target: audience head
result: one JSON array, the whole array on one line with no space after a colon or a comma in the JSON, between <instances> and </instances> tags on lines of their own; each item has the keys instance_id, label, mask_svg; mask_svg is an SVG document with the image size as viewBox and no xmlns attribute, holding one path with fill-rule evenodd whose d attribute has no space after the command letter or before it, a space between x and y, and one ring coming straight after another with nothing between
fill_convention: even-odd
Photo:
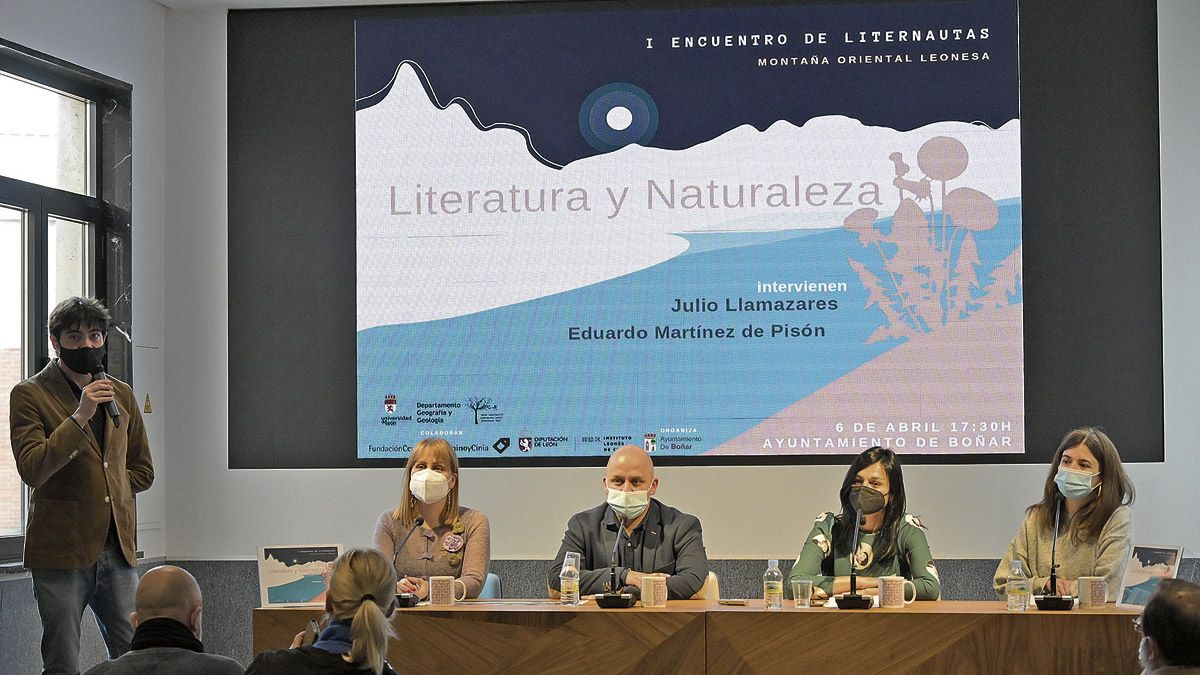
<instances>
[{"instance_id":1,"label":"audience head","mask_svg":"<svg viewBox=\"0 0 1200 675\"><path fill-rule=\"evenodd\" d=\"M1149 671L1171 666L1180 667L1200 667L1200 585L1177 579L1163 579L1144 608L1140 620L1140 631L1143 637L1139 645L1139 662Z\"/></svg>"},{"instance_id":2,"label":"audience head","mask_svg":"<svg viewBox=\"0 0 1200 675\"><path fill-rule=\"evenodd\" d=\"M442 523L451 523L458 516L459 500L458 482L459 465L453 446L443 438L426 438L417 443L407 461L400 504L393 514L393 518L405 526L411 526L419 515L418 501L428 504L436 504L444 500L439 518ZM432 527L439 523L428 523Z\"/></svg>"},{"instance_id":3,"label":"audience head","mask_svg":"<svg viewBox=\"0 0 1200 675\"><path fill-rule=\"evenodd\" d=\"M193 576L184 569L171 565L162 565L149 570L142 577L135 593L135 611L130 615L131 622L135 628L141 623L152 619L163 618L173 619L187 626L197 638L201 638L202 597L200 588Z\"/></svg>"},{"instance_id":4,"label":"audience head","mask_svg":"<svg viewBox=\"0 0 1200 675\"><path fill-rule=\"evenodd\" d=\"M1087 427L1073 430L1066 434L1057 448L1044 485L1042 501L1030 507L1031 512L1036 511L1040 527L1049 530L1053 528L1054 512L1063 498L1086 502L1077 512L1070 525L1072 536L1078 541L1096 539L1112 514L1119 505L1132 503L1134 496L1133 484L1124 470L1117 450L1111 439L1098 428Z\"/></svg>"},{"instance_id":5,"label":"audience head","mask_svg":"<svg viewBox=\"0 0 1200 675\"><path fill-rule=\"evenodd\" d=\"M839 521L843 526L837 528L834 545L841 551L848 553L853 539L853 527L846 526L856 524L856 513L851 501L852 491L856 488L872 489L883 495L884 506L882 523L877 531L874 549L876 559L885 563L891 560L897 552L897 532L906 510L906 499L901 464L898 457L891 449L874 446L857 455L846 472L839 494L842 511Z\"/></svg>"},{"instance_id":6,"label":"audience head","mask_svg":"<svg viewBox=\"0 0 1200 675\"><path fill-rule=\"evenodd\" d=\"M608 503L619 517L628 521L639 517L648 509L650 499L657 491L658 481L654 473L653 463L649 455L643 448L633 445L627 445L616 450L608 461L602 483L606 492Z\"/></svg>"},{"instance_id":7,"label":"audience head","mask_svg":"<svg viewBox=\"0 0 1200 675\"><path fill-rule=\"evenodd\" d=\"M396 574L390 561L379 551L372 549L353 549L346 552L335 561L330 572L326 603L327 608L334 619L350 623L352 640L349 661L380 675L386 656L388 638L394 635L388 619L395 607Z\"/></svg>"}]
</instances>

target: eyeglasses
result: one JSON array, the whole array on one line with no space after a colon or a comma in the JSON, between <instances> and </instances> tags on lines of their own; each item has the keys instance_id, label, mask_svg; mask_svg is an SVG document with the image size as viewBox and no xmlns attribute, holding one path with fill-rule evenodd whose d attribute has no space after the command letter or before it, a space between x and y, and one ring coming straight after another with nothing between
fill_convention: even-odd
<instances>
[{"instance_id":1,"label":"eyeglasses","mask_svg":"<svg viewBox=\"0 0 1200 675\"><path fill-rule=\"evenodd\" d=\"M1132 621L1134 628L1139 635L1144 635L1143 628L1143 617L1139 615L1139 616L1133 618Z\"/></svg>"}]
</instances>

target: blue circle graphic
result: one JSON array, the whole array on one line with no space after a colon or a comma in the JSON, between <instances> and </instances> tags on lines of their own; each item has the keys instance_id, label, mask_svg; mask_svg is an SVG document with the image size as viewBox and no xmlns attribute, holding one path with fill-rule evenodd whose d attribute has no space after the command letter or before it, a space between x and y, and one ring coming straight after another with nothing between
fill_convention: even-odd
<instances>
[{"instance_id":1,"label":"blue circle graphic","mask_svg":"<svg viewBox=\"0 0 1200 675\"><path fill-rule=\"evenodd\" d=\"M647 145L657 131L659 116L657 107L652 97L644 89L629 83L617 82L601 86L590 93L580 108L579 123L581 133L591 146L603 153L618 149L632 143ZM631 118L626 127L619 129L609 124L609 113L618 108L624 108Z\"/></svg>"}]
</instances>

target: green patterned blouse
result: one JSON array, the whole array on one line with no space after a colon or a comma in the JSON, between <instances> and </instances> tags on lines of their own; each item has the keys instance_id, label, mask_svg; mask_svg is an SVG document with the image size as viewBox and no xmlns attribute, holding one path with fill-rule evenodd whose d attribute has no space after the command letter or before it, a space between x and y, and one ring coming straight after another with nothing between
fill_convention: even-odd
<instances>
[{"instance_id":1,"label":"green patterned blouse","mask_svg":"<svg viewBox=\"0 0 1200 675\"><path fill-rule=\"evenodd\" d=\"M858 547L855 557L856 574L866 577L899 575L914 581L918 600L937 600L940 595L940 581L925 533L925 528L918 517L906 514L899 526L897 554L887 565L881 564L873 557L876 533L860 532ZM818 516L789 575L790 580L811 580L815 588L820 588L831 596L835 577L850 575L849 557L843 555L835 558L832 554L835 514L826 511Z\"/></svg>"}]
</instances>

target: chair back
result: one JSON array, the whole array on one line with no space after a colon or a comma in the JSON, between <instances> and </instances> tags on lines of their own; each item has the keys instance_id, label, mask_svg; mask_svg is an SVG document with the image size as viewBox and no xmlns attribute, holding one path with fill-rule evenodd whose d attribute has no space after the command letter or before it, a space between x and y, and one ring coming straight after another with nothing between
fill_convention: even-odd
<instances>
[{"instance_id":1,"label":"chair back","mask_svg":"<svg viewBox=\"0 0 1200 675\"><path fill-rule=\"evenodd\" d=\"M497 599L502 598L502 590L501 579L497 574L488 572L486 579L478 597L481 599Z\"/></svg>"},{"instance_id":2,"label":"chair back","mask_svg":"<svg viewBox=\"0 0 1200 675\"><path fill-rule=\"evenodd\" d=\"M719 581L715 572L710 571L702 587L693 595L691 599L716 601L720 598L719 585Z\"/></svg>"}]
</instances>

